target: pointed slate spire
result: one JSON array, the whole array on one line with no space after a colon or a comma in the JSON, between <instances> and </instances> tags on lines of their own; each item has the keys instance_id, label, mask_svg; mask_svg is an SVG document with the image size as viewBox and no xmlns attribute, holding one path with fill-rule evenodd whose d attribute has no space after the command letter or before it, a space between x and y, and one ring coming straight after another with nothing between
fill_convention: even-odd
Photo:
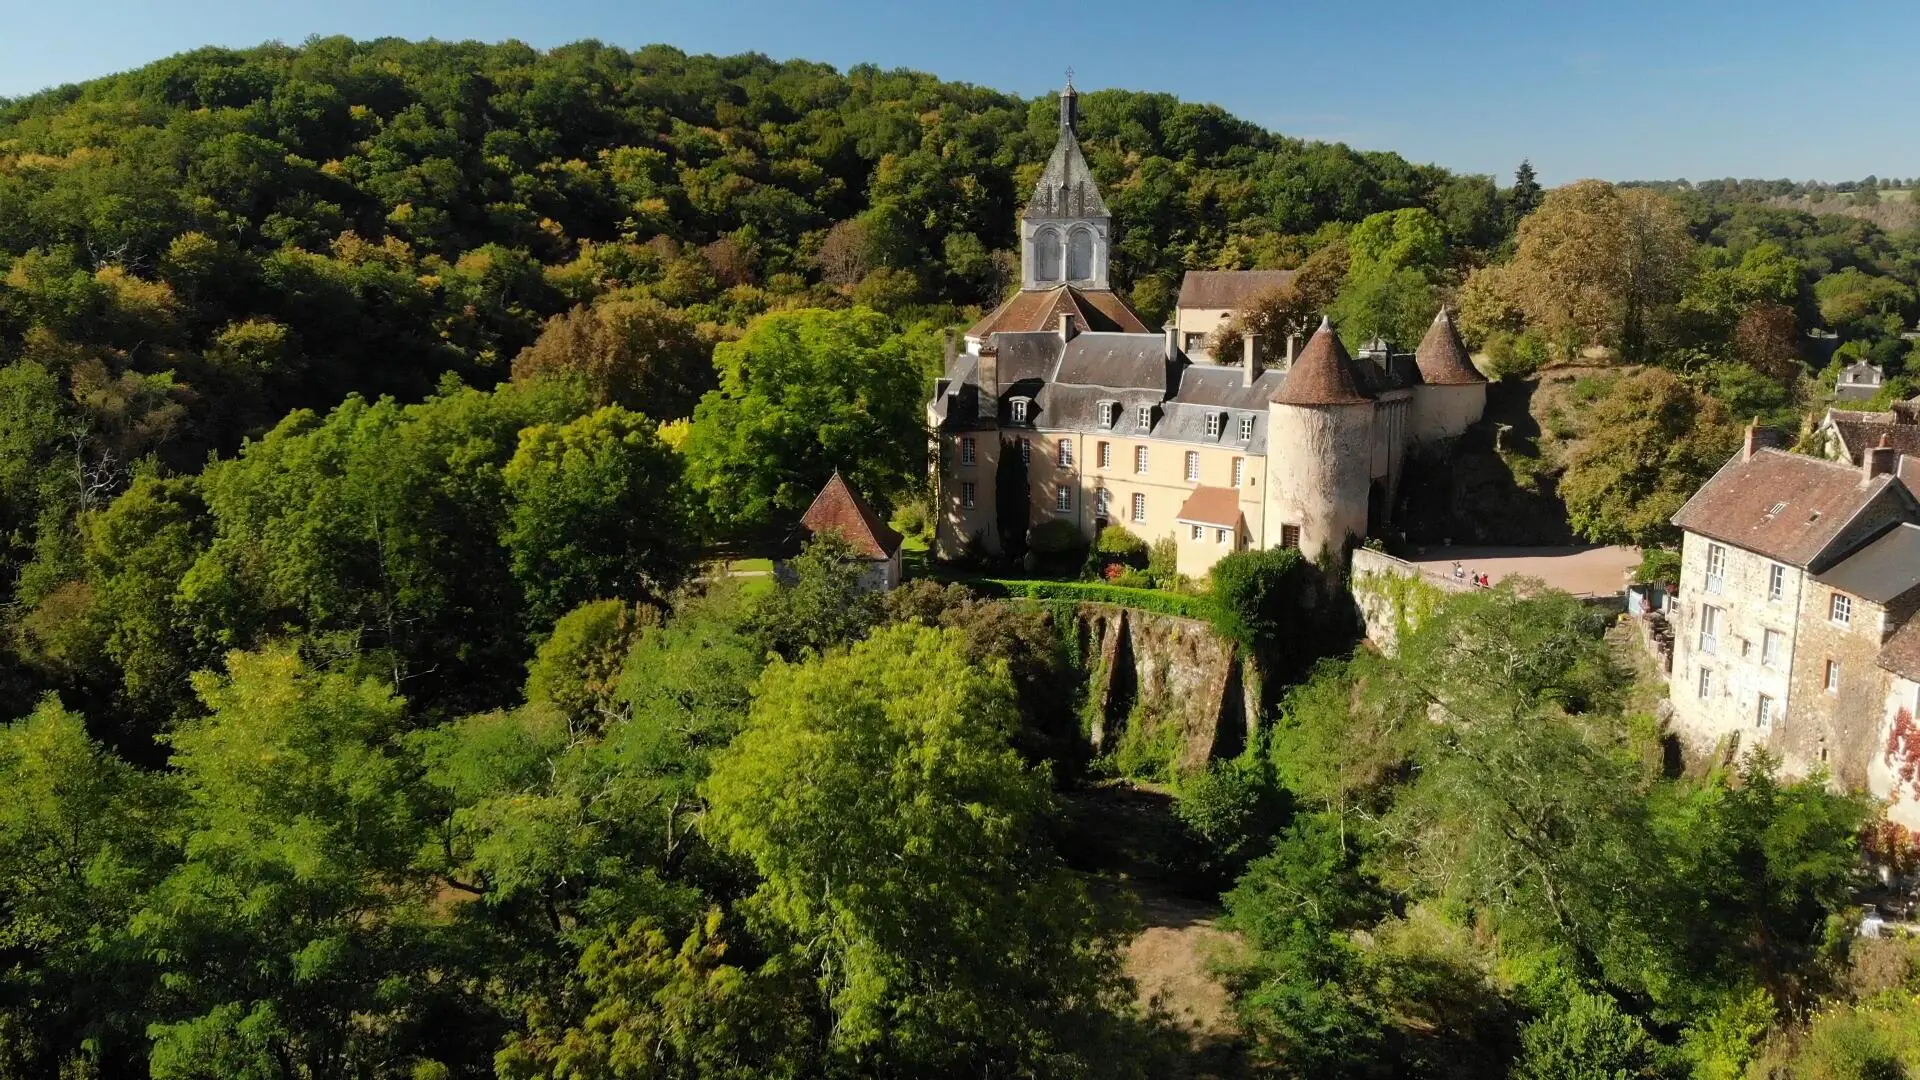
<instances>
[{"instance_id":1,"label":"pointed slate spire","mask_svg":"<svg viewBox=\"0 0 1920 1080\"><path fill-rule=\"evenodd\" d=\"M1270 400L1274 403L1303 406L1324 406L1362 404L1370 400L1361 388L1365 383L1355 368L1354 361L1324 315L1322 323L1296 358L1281 387Z\"/></svg>"},{"instance_id":2,"label":"pointed slate spire","mask_svg":"<svg viewBox=\"0 0 1920 1080\"><path fill-rule=\"evenodd\" d=\"M1027 218L1092 218L1109 216L1109 212L1094 180L1077 138L1077 92L1069 83L1060 93L1060 126L1058 139L1024 212Z\"/></svg>"},{"instance_id":3,"label":"pointed slate spire","mask_svg":"<svg viewBox=\"0 0 1920 1080\"><path fill-rule=\"evenodd\" d=\"M1486 378L1475 368L1447 309L1442 307L1416 351L1416 361L1423 383L1430 385L1465 385L1487 382Z\"/></svg>"}]
</instances>

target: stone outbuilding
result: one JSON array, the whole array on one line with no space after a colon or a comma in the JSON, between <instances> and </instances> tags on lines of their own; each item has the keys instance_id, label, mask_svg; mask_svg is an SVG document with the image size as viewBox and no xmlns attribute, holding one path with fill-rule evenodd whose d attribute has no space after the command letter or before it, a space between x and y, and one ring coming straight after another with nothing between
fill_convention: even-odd
<instances>
[{"instance_id":1,"label":"stone outbuilding","mask_svg":"<svg viewBox=\"0 0 1920 1080\"><path fill-rule=\"evenodd\" d=\"M806 511L790 546L795 552L807 542L824 533L837 533L869 564L862 578L863 587L883 592L897 587L903 579L902 547L903 539L900 534L884 523L865 500L836 471ZM784 559L776 572L783 578L790 573Z\"/></svg>"}]
</instances>

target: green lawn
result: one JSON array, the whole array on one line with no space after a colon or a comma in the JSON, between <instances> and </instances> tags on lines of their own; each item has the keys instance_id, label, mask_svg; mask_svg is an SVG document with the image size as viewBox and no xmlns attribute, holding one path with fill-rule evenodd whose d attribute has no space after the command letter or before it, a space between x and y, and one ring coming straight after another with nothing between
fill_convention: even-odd
<instances>
[{"instance_id":1,"label":"green lawn","mask_svg":"<svg viewBox=\"0 0 1920 1080\"><path fill-rule=\"evenodd\" d=\"M727 565L728 572L737 574L754 573L771 573L773 569L773 559L763 557L731 560Z\"/></svg>"}]
</instances>

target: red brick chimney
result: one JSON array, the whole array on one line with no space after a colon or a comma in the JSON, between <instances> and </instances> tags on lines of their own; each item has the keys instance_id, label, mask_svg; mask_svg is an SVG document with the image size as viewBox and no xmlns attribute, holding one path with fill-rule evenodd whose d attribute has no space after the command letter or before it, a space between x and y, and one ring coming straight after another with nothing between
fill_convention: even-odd
<instances>
[{"instance_id":1,"label":"red brick chimney","mask_svg":"<svg viewBox=\"0 0 1920 1080\"><path fill-rule=\"evenodd\" d=\"M1894 473L1897 467L1899 456L1897 452L1890 444L1888 434L1882 433L1878 444L1865 450L1862 456L1863 483L1871 481L1877 477Z\"/></svg>"},{"instance_id":2,"label":"red brick chimney","mask_svg":"<svg viewBox=\"0 0 1920 1080\"><path fill-rule=\"evenodd\" d=\"M1742 461L1751 460L1757 450L1764 448L1780 448L1783 444L1783 440L1779 432L1760 424L1757 416L1746 429L1742 457Z\"/></svg>"}]
</instances>

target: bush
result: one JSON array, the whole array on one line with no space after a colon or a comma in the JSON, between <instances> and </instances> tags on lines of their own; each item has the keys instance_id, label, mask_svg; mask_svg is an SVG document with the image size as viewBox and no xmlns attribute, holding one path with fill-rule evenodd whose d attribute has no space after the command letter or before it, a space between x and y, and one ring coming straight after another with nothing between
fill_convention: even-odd
<instances>
[{"instance_id":1,"label":"bush","mask_svg":"<svg viewBox=\"0 0 1920 1080\"><path fill-rule=\"evenodd\" d=\"M1634 581L1640 584L1658 584L1678 581L1681 567L1681 560L1678 552L1664 549L1652 548L1643 552L1643 560L1635 570Z\"/></svg>"},{"instance_id":2,"label":"bush","mask_svg":"<svg viewBox=\"0 0 1920 1080\"><path fill-rule=\"evenodd\" d=\"M902 501L898 506L891 523L892 527L905 537L912 538L931 539L934 521L930 502L924 496L916 496Z\"/></svg>"},{"instance_id":3,"label":"bush","mask_svg":"<svg viewBox=\"0 0 1920 1080\"><path fill-rule=\"evenodd\" d=\"M1265 663L1274 658L1286 631L1300 632L1305 629L1300 618L1305 588L1304 560L1298 550L1289 548L1234 552L1218 560L1210 572L1216 609L1215 628L1222 636L1251 651Z\"/></svg>"},{"instance_id":4,"label":"bush","mask_svg":"<svg viewBox=\"0 0 1920 1080\"><path fill-rule=\"evenodd\" d=\"M1239 877L1250 862L1270 849L1272 837L1284 826L1288 811L1288 793L1280 786L1269 757L1256 751L1235 760L1217 761L1182 785L1174 813L1201 844L1200 871L1228 884Z\"/></svg>"},{"instance_id":5,"label":"bush","mask_svg":"<svg viewBox=\"0 0 1920 1080\"><path fill-rule=\"evenodd\" d=\"M1068 600L1076 602L1107 603L1168 615L1204 620L1213 619L1213 601L1207 597L1199 597L1148 589L1082 582L1040 581L1012 579L986 579L973 584L985 591L1012 598L1039 600Z\"/></svg>"},{"instance_id":6,"label":"bush","mask_svg":"<svg viewBox=\"0 0 1920 1080\"><path fill-rule=\"evenodd\" d=\"M1177 560L1177 543L1174 537L1168 536L1155 541L1150 548L1148 572L1156 584L1169 587L1178 583Z\"/></svg>"},{"instance_id":7,"label":"bush","mask_svg":"<svg viewBox=\"0 0 1920 1080\"><path fill-rule=\"evenodd\" d=\"M1147 567L1150 554L1149 546L1136 535L1121 526L1110 525L1100 531L1095 543L1095 551L1102 556L1143 569Z\"/></svg>"},{"instance_id":8,"label":"bush","mask_svg":"<svg viewBox=\"0 0 1920 1080\"><path fill-rule=\"evenodd\" d=\"M1118 573L1110 575L1109 580L1116 586L1133 589L1152 589L1158 584L1150 572L1137 569L1116 566Z\"/></svg>"}]
</instances>

